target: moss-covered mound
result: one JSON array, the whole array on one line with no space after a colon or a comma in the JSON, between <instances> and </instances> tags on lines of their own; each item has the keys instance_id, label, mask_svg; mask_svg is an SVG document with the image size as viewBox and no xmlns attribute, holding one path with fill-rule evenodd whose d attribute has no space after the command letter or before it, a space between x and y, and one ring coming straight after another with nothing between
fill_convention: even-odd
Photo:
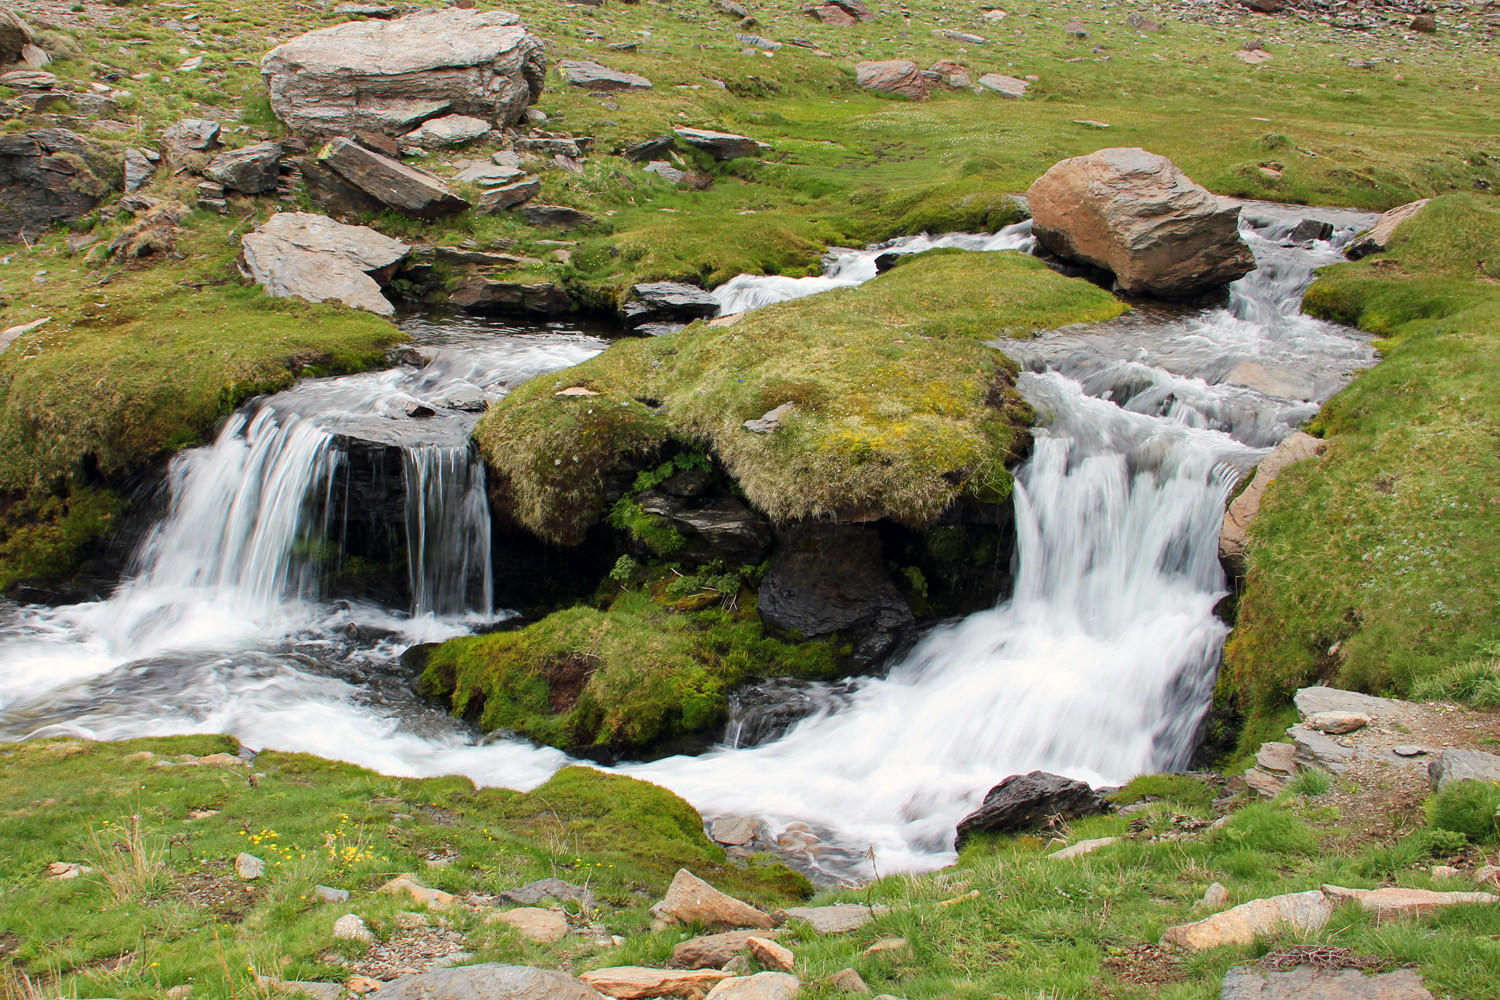
<instances>
[{"instance_id":1,"label":"moss-covered mound","mask_svg":"<svg viewBox=\"0 0 1500 1000\"><path fill-rule=\"evenodd\" d=\"M1012 483L1005 467L1023 443L1032 413L1013 389L1014 365L985 341L1119 315L1125 308L1108 293L1082 280L1062 277L1024 254L935 251L911 260L866 285L772 306L722 325L699 323L673 336L622 342L582 365L528 382L490 412L475 432L516 520L545 539L574 544L605 511L606 475L626 459L656 450L669 440L713 449L752 504L779 522L816 517L858 521L885 518L915 526L929 524L959 496L993 502L1008 497ZM789 402L796 407L774 433L753 433L743 424ZM583 386L597 395L559 396L560 389Z\"/></svg>"},{"instance_id":2,"label":"moss-covered mound","mask_svg":"<svg viewBox=\"0 0 1500 1000\"><path fill-rule=\"evenodd\" d=\"M630 751L701 731L723 720L729 691L754 676L832 677L837 671L836 651L827 643L790 644L764 635L752 591L742 589L739 574L686 576L668 569L658 571L644 589L623 591L603 610L585 605L561 610L518 631L450 640L429 656L422 683L427 694L448 700L456 713L475 719L487 731L509 729L538 741L569 749L597 745Z\"/></svg>"},{"instance_id":3,"label":"moss-covered mound","mask_svg":"<svg viewBox=\"0 0 1500 1000\"><path fill-rule=\"evenodd\" d=\"M1500 636L1500 424L1500 202L1467 193L1440 198L1399 229L1386 254L1326 270L1304 300L1307 311L1379 334L1383 359L1327 404L1312 427L1329 442L1323 460L1292 466L1274 482L1250 531L1249 568L1237 626L1228 646L1223 681L1257 710L1283 700L1298 687L1318 679L1365 691L1401 693Z\"/></svg>"}]
</instances>

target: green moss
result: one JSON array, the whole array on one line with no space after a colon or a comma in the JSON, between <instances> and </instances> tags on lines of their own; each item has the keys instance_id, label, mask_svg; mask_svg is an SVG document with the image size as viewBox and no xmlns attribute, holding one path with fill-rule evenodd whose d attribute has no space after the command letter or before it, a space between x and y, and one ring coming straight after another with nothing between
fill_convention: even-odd
<instances>
[{"instance_id":1,"label":"green moss","mask_svg":"<svg viewBox=\"0 0 1500 1000\"><path fill-rule=\"evenodd\" d=\"M1493 376L1500 367L1500 288L1492 274L1500 268L1500 203L1477 194L1440 197L1399 230L1386 255L1327 269L1305 297L1308 312L1349 322L1381 335L1382 360L1326 404L1312 428L1329 442L1322 460L1292 466L1273 484L1249 533L1249 566L1236 629L1228 643L1224 679L1253 711L1277 703L1308 682L1321 681L1372 692L1410 693L1419 682L1471 657L1497 634L1494 609L1500 602L1500 527L1493 484L1500 478L1500 385Z\"/></svg>"},{"instance_id":2,"label":"green moss","mask_svg":"<svg viewBox=\"0 0 1500 1000\"><path fill-rule=\"evenodd\" d=\"M623 591L606 610L580 606L559 611L515 632L450 640L432 652L423 676L424 691L448 699L455 713L475 716L486 731L513 730L537 741L563 747L603 745L630 750L702 731L723 720L729 691L753 676L831 677L837 668L832 648L826 643L788 644L764 635L751 594L740 591L740 577L686 577L664 569L656 575L655 591Z\"/></svg>"},{"instance_id":3,"label":"green moss","mask_svg":"<svg viewBox=\"0 0 1500 1000\"><path fill-rule=\"evenodd\" d=\"M72 486L65 495L42 494L36 498L24 497L12 503L0 519L0 592L19 582L59 580L68 577L93 540L110 535L118 523L122 508L121 500L113 491L85 486Z\"/></svg>"},{"instance_id":4,"label":"green moss","mask_svg":"<svg viewBox=\"0 0 1500 1000\"><path fill-rule=\"evenodd\" d=\"M846 520L883 517L916 526L928 525L958 497L993 503L1008 498L1012 482L1005 467L1025 441L1032 414L1013 388L1016 366L984 341L1118 315L1126 307L1087 281L1063 278L1024 254L936 251L916 257L866 285L756 310L732 325L697 324L673 336L620 342L587 363L525 383L486 415L475 434L517 521L547 539L574 544L603 513L607 475L624 459L652 452L673 440L712 447L751 503L778 521L824 517ZM753 434L743 423L787 402L797 407L774 434ZM596 396L560 397L556 393L567 386L587 386Z\"/></svg>"}]
</instances>

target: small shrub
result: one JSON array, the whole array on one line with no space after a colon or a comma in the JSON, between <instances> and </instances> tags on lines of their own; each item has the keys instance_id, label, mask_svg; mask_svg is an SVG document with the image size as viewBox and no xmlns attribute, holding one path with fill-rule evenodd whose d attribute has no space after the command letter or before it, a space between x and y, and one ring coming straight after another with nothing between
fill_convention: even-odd
<instances>
[{"instance_id":1,"label":"small shrub","mask_svg":"<svg viewBox=\"0 0 1500 1000\"><path fill-rule=\"evenodd\" d=\"M1429 825L1434 831L1451 832L1474 842L1489 843L1500 841L1500 819L1496 818L1500 810L1500 784L1475 780L1465 780L1452 783L1428 799L1426 810Z\"/></svg>"},{"instance_id":2,"label":"small shrub","mask_svg":"<svg viewBox=\"0 0 1500 1000\"><path fill-rule=\"evenodd\" d=\"M120 824L105 823L103 827L90 830L89 864L108 887L115 899L122 902L135 897L152 895L164 888L168 878L162 859L165 846L159 837L149 837L143 829L140 815L134 815Z\"/></svg>"},{"instance_id":3,"label":"small shrub","mask_svg":"<svg viewBox=\"0 0 1500 1000\"><path fill-rule=\"evenodd\" d=\"M1321 796L1325 794L1331 789L1331 778L1327 773L1315 770L1304 770L1288 785L1288 791L1297 796L1308 798Z\"/></svg>"}]
</instances>

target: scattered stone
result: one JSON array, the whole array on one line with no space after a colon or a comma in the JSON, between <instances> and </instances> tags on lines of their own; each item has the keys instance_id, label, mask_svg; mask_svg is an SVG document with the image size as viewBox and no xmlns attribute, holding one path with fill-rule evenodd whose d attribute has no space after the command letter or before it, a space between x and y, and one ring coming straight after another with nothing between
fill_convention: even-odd
<instances>
[{"instance_id":1,"label":"scattered stone","mask_svg":"<svg viewBox=\"0 0 1500 1000\"><path fill-rule=\"evenodd\" d=\"M266 864L263 860L251 854L242 852L235 858L235 867L236 873L241 879L248 880L258 879L264 875Z\"/></svg>"},{"instance_id":2,"label":"scattered stone","mask_svg":"<svg viewBox=\"0 0 1500 1000\"><path fill-rule=\"evenodd\" d=\"M828 3L811 8L811 13L823 23L839 27L851 27L858 23L857 19L842 7L832 3Z\"/></svg>"},{"instance_id":3,"label":"scattered stone","mask_svg":"<svg viewBox=\"0 0 1500 1000\"><path fill-rule=\"evenodd\" d=\"M1289 728L1287 732L1292 738L1295 746L1296 760L1300 766L1323 771L1336 776L1344 773L1354 755L1353 748L1344 746L1325 734L1300 725Z\"/></svg>"},{"instance_id":4,"label":"scattered stone","mask_svg":"<svg viewBox=\"0 0 1500 1000\"><path fill-rule=\"evenodd\" d=\"M706 1000L792 1000L800 991L800 981L794 976L785 973L763 972L750 976L729 978L722 981L707 994Z\"/></svg>"},{"instance_id":5,"label":"scattered stone","mask_svg":"<svg viewBox=\"0 0 1500 1000\"><path fill-rule=\"evenodd\" d=\"M1017 99L1024 97L1030 85L1026 81L1002 74L994 73L988 73L979 77L978 81L980 85L1006 98Z\"/></svg>"},{"instance_id":6,"label":"scattered stone","mask_svg":"<svg viewBox=\"0 0 1500 1000\"><path fill-rule=\"evenodd\" d=\"M1430 870L1431 874L1434 879L1450 879L1457 878L1461 874L1460 869L1450 866L1440 866L1433 866Z\"/></svg>"},{"instance_id":7,"label":"scattered stone","mask_svg":"<svg viewBox=\"0 0 1500 1000\"><path fill-rule=\"evenodd\" d=\"M909 942L903 937L889 937L878 940L864 950L863 954L867 957L879 954L908 950Z\"/></svg>"},{"instance_id":8,"label":"scattered stone","mask_svg":"<svg viewBox=\"0 0 1500 1000\"><path fill-rule=\"evenodd\" d=\"M947 29L935 29L930 33L935 37L954 41L964 44L982 45L988 43L988 39L980 35Z\"/></svg>"},{"instance_id":9,"label":"scattered stone","mask_svg":"<svg viewBox=\"0 0 1500 1000\"><path fill-rule=\"evenodd\" d=\"M935 77L950 87L957 89L965 89L972 85L972 74L969 68L951 60L944 59L934 63L924 74L924 76Z\"/></svg>"},{"instance_id":10,"label":"scattered stone","mask_svg":"<svg viewBox=\"0 0 1500 1000\"><path fill-rule=\"evenodd\" d=\"M423 886L412 877L406 874L392 879L380 887L380 892L396 894L407 893L416 903L438 909L448 908L454 904L455 898L452 894Z\"/></svg>"},{"instance_id":11,"label":"scattered stone","mask_svg":"<svg viewBox=\"0 0 1500 1000\"><path fill-rule=\"evenodd\" d=\"M495 913L486 919L486 923L503 923L510 926L522 937L537 943L552 944L559 942L567 935L569 928L566 918L556 911L532 907L524 907Z\"/></svg>"},{"instance_id":12,"label":"scattered stone","mask_svg":"<svg viewBox=\"0 0 1500 1000\"><path fill-rule=\"evenodd\" d=\"M875 15L863 0L831 0L824 6L833 6L841 10L859 22L873 20Z\"/></svg>"},{"instance_id":13,"label":"scattered stone","mask_svg":"<svg viewBox=\"0 0 1500 1000\"><path fill-rule=\"evenodd\" d=\"M579 979L604 995L619 1000L642 1000L659 997L700 997L719 983L731 977L728 973L712 969L676 970L630 966L594 970L580 974Z\"/></svg>"},{"instance_id":14,"label":"scattered stone","mask_svg":"<svg viewBox=\"0 0 1500 1000\"><path fill-rule=\"evenodd\" d=\"M774 930L735 931L697 937L674 946L670 965L675 968L689 969L710 968L723 968L733 959L747 953L751 937L772 938L780 932Z\"/></svg>"},{"instance_id":15,"label":"scattered stone","mask_svg":"<svg viewBox=\"0 0 1500 1000\"><path fill-rule=\"evenodd\" d=\"M1429 199L1422 199L1387 211L1379 217L1369 231L1361 234L1351 243L1346 252L1346 256L1356 260L1377 253L1384 252L1397 231L1402 224L1415 216L1425 207Z\"/></svg>"},{"instance_id":16,"label":"scattered stone","mask_svg":"<svg viewBox=\"0 0 1500 1000\"><path fill-rule=\"evenodd\" d=\"M368 132L394 137L404 135L426 120L446 114L471 116L502 126L514 124L543 91L546 64L542 41L527 31L516 14L500 11L481 12L451 8L422 11L394 20L363 20L312 31L276 47L262 59L261 71L268 83L273 112L293 130L319 139Z\"/></svg>"},{"instance_id":17,"label":"scattered stone","mask_svg":"<svg viewBox=\"0 0 1500 1000\"><path fill-rule=\"evenodd\" d=\"M227 211L226 191L222 184L212 181L204 181L197 184L198 196L196 202L197 207L201 209L223 213Z\"/></svg>"},{"instance_id":18,"label":"scattered stone","mask_svg":"<svg viewBox=\"0 0 1500 1000\"><path fill-rule=\"evenodd\" d=\"M321 901L334 903L347 902L350 898L350 893L346 890L338 889L317 884L314 888L314 893Z\"/></svg>"},{"instance_id":19,"label":"scattered stone","mask_svg":"<svg viewBox=\"0 0 1500 1000\"><path fill-rule=\"evenodd\" d=\"M1064 32L1069 35L1077 38L1084 39L1089 37L1089 33L1087 29L1079 19L1073 18L1068 21L1064 26Z\"/></svg>"},{"instance_id":20,"label":"scattered stone","mask_svg":"<svg viewBox=\"0 0 1500 1000\"><path fill-rule=\"evenodd\" d=\"M165 158L172 164L180 164L195 154L211 153L223 146L220 141L221 127L217 121L201 119L184 119L171 126L163 133L162 141Z\"/></svg>"},{"instance_id":21,"label":"scattered stone","mask_svg":"<svg viewBox=\"0 0 1500 1000\"><path fill-rule=\"evenodd\" d=\"M409 246L364 227L346 226L322 216L303 213L279 213L242 239L241 271L264 287L272 297L298 297L312 302L335 301L388 316L394 314L394 308L381 293L381 284L394 275L395 266L409 254Z\"/></svg>"},{"instance_id":22,"label":"scattered stone","mask_svg":"<svg viewBox=\"0 0 1500 1000\"><path fill-rule=\"evenodd\" d=\"M459 213L471 207L469 203L455 194L440 177L430 172L409 166L343 138L338 138L329 143L317 158L320 163L335 172L347 183L375 202L412 218L432 220Z\"/></svg>"},{"instance_id":23,"label":"scattered stone","mask_svg":"<svg viewBox=\"0 0 1500 1000\"><path fill-rule=\"evenodd\" d=\"M571 884L558 878L548 878L529 883L518 888L501 892L498 897L503 901L524 906L534 906L547 899L554 899L563 902L577 902L583 911L593 911L596 907L595 900L589 889Z\"/></svg>"},{"instance_id":24,"label":"scattered stone","mask_svg":"<svg viewBox=\"0 0 1500 1000\"><path fill-rule=\"evenodd\" d=\"M563 60L559 62L559 71L565 82L572 86L595 91L652 90L651 80L637 74L611 69L595 62L584 60Z\"/></svg>"},{"instance_id":25,"label":"scattered stone","mask_svg":"<svg viewBox=\"0 0 1500 1000\"><path fill-rule=\"evenodd\" d=\"M257 194L275 190L280 176L280 166L283 150L279 142L264 142L238 149L221 152L209 163L204 172L205 176L227 189L247 194Z\"/></svg>"},{"instance_id":26,"label":"scattered stone","mask_svg":"<svg viewBox=\"0 0 1500 1000\"><path fill-rule=\"evenodd\" d=\"M766 51L773 52L778 51L783 47L782 43L768 39L755 34L736 33L735 39L741 44Z\"/></svg>"},{"instance_id":27,"label":"scattered stone","mask_svg":"<svg viewBox=\"0 0 1500 1000\"><path fill-rule=\"evenodd\" d=\"M1295 744L1283 742L1264 743L1256 754L1256 765L1263 769L1290 776L1297 773L1295 753Z\"/></svg>"},{"instance_id":28,"label":"scattered stone","mask_svg":"<svg viewBox=\"0 0 1500 1000\"><path fill-rule=\"evenodd\" d=\"M1083 856L1116 842L1121 838L1115 837L1100 838L1080 841L1068 847L1046 855L1047 858L1055 860L1065 860Z\"/></svg>"},{"instance_id":29,"label":"scattered stone","mask_svg":"<svg viewBox=\"0 0 1500 1000\"><path fill-rule=\"evenodd\" d=\"M1321 686L1311 686L1298 690L1294 696L1294 704L1300 719L1307 720L1320 713L1333 712L1343 712L1356 713L1377 721L1400 714L1406 707L1406 703L1397 700L1377 697L1356 692Z\"/></svg>"},{"instance_id":30,"label":"scattered stone","mask_svg":"<svg viewBox=\"0 0 1500 1000\"><path fill-rule=\"evenodd\" d=\"M363 17L386 20L394 18L399 12L398 7L373 4L349 2L337 4L334 10L334 14L352 17Z\"/></svg>"},{"instance_id":31,"label":"scattered stone","mask_svg":"<svg viewBox=\"0 0 1500 1000\"><path fill-rule=\"evenodd\" d=\"M1425 755L1429 753L1428 749L1414 745L1400 745L1392 748L1392 752L1398 756L1403 757L1412 757Z\"/></svg>"},{"instance_id":32,"label":"scattered stone","mask_svg":"<svg viewBox=\"0 0 1500 1000\"><path fill-rule=\"evenodd\" d=\"M1127 25L1136 30L1143 33L1160 33L1161 29L1160 25L1150 18L1138 13L1131 13L1127 18Z\"/></svg>"},{"instance_id":33,"label":"scattered stone","mask_svg":"<svg viewBox=\"0 0 1500 1000\"><path fill-rule=\"evenodd\" d=\"M815 907L794 907L778 910L773 916L783 922L794 920L806 922L819 934L835 934L851 932L865 926L877 917L889 912L889 907L884 905L868 906L861 904L834 904Z\"/></svg>"},{"instance_id":34,"label":"scattered stone","mask_svg":"<svg viewBox=\"0 0 1500 1000\"><path fill-rule=\"evenodd\" d=\"M868 994L872 992L868 985L857 971L851 968L846 968L834 974L830 979L831 985L843 992Z\"/></svg>"},{"instance_id":35,"label":"scattered stone","mask_svg":"<svg viewBox=\"0 0 1500 1000\"><path fill-rule=\"evenodd\" d=\"M713 822L711 829L711 836L717 843L733 846L740 846L750 842L762 832L763 824L761 820L751 817L720 817Z\"/></svg>"},{"instance_id":36,"label":"scattered stone","mask_svg":"<svg viewBox=\"0 0 1500 1000\"><path fill-rule=\"evenodd\" d=\"M674 144L674 136L663 134L626 148L623 153L624 158L633 162L643 162L650 161L671 149Z\"/></svg>"},{"instance_id":37,"label":"scattered stone","mask_svg":"<svg viewBox=\"0 0 1500 1000\"><path fill-rule=\"evenodd\" d=\"M511 281L500 281L477 276L462 280L449 295L449 303L470 312L485 314L514 314L548 316L558 315L572 311L574 306L572 299L564 289L551 282L524 283Z\"/></svg>"},{"instance_id":38,"label":"scattered stone","mask_svg":"<svg viewBox=\"0 0 1500 1000\"><path fill-rule=\"evenodd\" d=\"M488 963L432 971L402 977L383 985L370 996L371 1000L532 1000L602 1000L602 994L566 973L523 966Z\"/></svg>"},{"instance_id":39,"label":"scattered stone","mask_svg":"<svg viewBox=\"0 0 1500 1000\"><path fill-rule=\"evenodd\" d=\"M957 828L957 844L961 845L975 832L1012 833L1050 829L1057 823L1109 811L1108 802L1084 782L1040 771L1034 771L1027 774L1009 776L989 791L980 807L960 821Z\"/></svg>"},{"instance_id":40,"label":"scattered stone","mask_svg":"<svg viewBox=\"0 0 1500 1000\"><path fill-rule=\"evenodd\" d=\"M437 149L461 146L482 138L491 132L490 122L478 118L456 114L430 119L401 138L402 143L424 149Z\"/></svg>"},{"instance_id":41,"label":"scattered stone","mask_svg":"<svg viewBox=\"0 0 1500 1000\"><path fill-rule=\"evenodd\" d=\"M635 285L626 301L620 308L620 316L627 330L637 331L647 324L669 322L686 324L698 319L708 319L718 315L720 308L718 301L708 292L698 287L676 282L652 282Z\"/></svg>"},{"instance_id":42,"label":"scattered stone","mask_svg":"<svg viewBox=\"0 0 1500 1000\"><path fill-rule=\"evenodd\" d=\"M48 865L48 876L50 880L71 880L90 873L95 869L79 863L61 862L53 862Z\"/></svg>"},{"instance_id":43,"label":"scattered stone","mask_svg":"<svg viewBox=\"0 0 1500 1000\"><path fill-rule=\"evenodd\" d=\"M791 950L768 938L758 936L749 938L747 942L751 954L767 971L792 972L795 966L795 955Z\"/></svg>"},{"instance_id":44,"label":"scattered stone","mask_svg":"<svg viewBox=\"0 0 1500 1000\"><path fill-rule=\"evenodd\" d=\"M709 153L714 159L725 160L759 154L762 144L755 140L745 136L708 130L684 127L676 127L675 132L676 137L689 145Z\"/></svg>"},{"instance_id":45,"label":"scattered stone","mask_svg":"<svg viewBox=\"0 0 1500 1000\"><path fill-rule=\"evenodd\" d=\"M0 65L7 65L21 61L24 50L36 40L30 28L17 14L6 8L0 8Z\"/></svg>"},{"instance_id":46,"label":"scattered stone","mask_svg":"<svg viewBox=\"0 0 1500 1000\"><path fill-rule=\"evenodd\" d=\"M1235 56L1241 61L1249 65L1257 65L1271 59L1271 55L1263 50L1242 50L1235 51Z\"/></svg>"},{"instance_id":47,"label":"scattered stone","mask_svg":"<svg viewBox=\"0 0 1500 1000\"><path fill-rule=\"evenodd\" d=\"M1414 970L1402 969L1389 973L1370 975L1356 969L1325 969L1302 964L1286 972L1271 972L1251 967L1238 967L1230 970L1223 979L1220 996L1222 1000L1355 1000L1432 1000L1432 994L1423 987L1421 977Z\"/></svg>"},{"instance_id":48,"label":"scattered stone","mask_svg":"<svg viewBox=\"0 0 1500 1000\"><path fill-rule=\"evenodd\" d=\"M601 393L582 387L570 387L554 393L555 397L569 398L598 396Z\"/></svg>"},{"instance_id":49,"label":"scattered stone","mask_svg":"<svg viewBox=\"0 0 1500 1000\"><path fill-rule=\"evenodd\" d=\"M1222 908L1230 902L1230 894L1226 887L1218 882L1214 882L1206 890L1199 904L1202 908L1218 910Z\"/></svg>"},{"instance_id":50,"label":"scattered stone","mask_svg":"<svg viewBox=\"0 0 1500 1000\"><path fill-rule=\"evenodd\" d=\"M154 165L143 151L132 148L126 150L123 156L123 192L128 195L138 192L148 184L155 169Z\"/></svg>"},{"instance_id":51,"label":"scattered stone","mask_svg":"<svg viewBox=\"0 0 1500 1000\"><path fill-rule=\"evenodd\" d=\"M1061 257L1098 266L1113 272L1122 291L1178 299L1237 279L1256 267L1253 256L1238 231L1239 204L1215 195L1193 182L1168 159L1140 148L1112 148L1059 162L1033 184L1028 193L1037 237L1044 250Z\"/></svg>"},{"instance_id":52,"label":"scattered stone","mask_svg":"<svg viewBox=\"0 0 1500 1000\"><path fill-rule=\"evenodd\" d=\"M55 222L72 220L90 211L122 182L122 160L78 133L63 128L49 128L0 136L0 178L4 178L4 197L0 199L0 239L30 238L49 229Z\"/></svg>"},{"instance_id":53,"label":"scattered stone","mask_svg":"<svg viewBox=\"0 0 1500 1000\"><path fill-rule=\"evenodd\" d=\"M712 185L712 177L699 171L678 169L666 161L652 161L643 168L646 172L654 174L674 184L688 187L695 190L704 190Z\"/></svg>"},{"instance_id":54,"label":"scattered stone","mask_svg":"<svg viewBox=\"0 0 1500 1000\"><path fill-rule=\"evenodd\" d=\"M1434 15L1430 13L1422 13L1414 16L1409 25L1410 30L1426 34L1435 34L1437 30L1437 23Z\"/></svg>"},{"instance_id":55,"label":"scattered stone","mask_svg":"<svg viewBox=\"0 0 1500 1000\"><path fill-rule=\"evenodd\" d=\"M1342 735L1354 732L1369 725L1371 720L1361 713L1329 711L1316 714L1307 719L1306 724L1312 728L1329 735Z\"/></svg>"},{"instance_id":56,"label":"scattered stone","mask_svg":"<svg viewBox=\"0 0 1500 1000\"><path fill-rule=\"evenodd\" d=\"M749 16L748 10L742 5L732 0L714 0L714 6L721 13L737 19L742 19Z\"/></svg>"},{"instance_id":57,"label":"scattered stone","mask_svg":"<svg viewBox=\"0 0 1500 1000\"><path fill-rule=\"evenodd\" d=\"M685 869L679 869L664 899L651 908L652 915L666 923L699 924L708 927L741 928L748 927L770 929L776 925L769 915L714 888Z\"/></svg>"},{"instance_id":58,"label":"scattered stone","mask_svg":"<svg viewBox=\"0 0 1500 1000\"><path fill-rule=\"evenodd\" d=\"M795 409L797 405L793 402L788 402L779 405L758 418L744 421L743 427L757 434L767 434L775 432L780 426L781 421L790 415Z\"/></svg>"},{"instance_id":59,"label":"scattered stone","mask_svg":"<svg viewBox=\"0 0 1500 1000\"><path fill-rule=\"evenodd\" d=\"M530 175L519 181L490 188L482 192L476 207L482 214L493 214L526 203L540 193L540 178Z\"/></svg>"},{"instance_id":60,"label":"scattered stone","mask_svg":"<svg viewBox=\"0 0 1500 1000\"><path fill-rule=\"evenodd\" d=\"M860 88L913 100L925 100L930 92L928 81L916 63L906 60L883 60L879 61L862 61L855 65L857 83Z\"/></svg>"},{"instance_id":61,"label":"scattered stone","mask_svg":"<svg viewBox=\"0 0 1500 1000\"><path fill-rule=\"evenodd\" d=\"M1190 950L1203 950L1228 945L1252 945L1257 937L1267 937L1286 929L1302 934L1307 934L1322 928L1332 914L1335 905L1319 889L1251 901L1192 923L1167 928L1160 943Z\"/></svg>"},{"instance_id":62,"label":"scattered stone","mask_svg":"<svg viewBox=\"0 0 1500 1000\"><path fill-rule=\"evenodd\" d=\"M1312 219L1305 219L1298 223L1288 235L1288 239L1294 242L1306 244L1315 241L1327 241L1332 237L1334 230L1333 223Z\"/></svg>"},{"instance_id":63,"label":"scattered stone","mask_svg":"<svg viewBox=\"0 0 1500 1000\"><path fill-rule=\"evenodd\" d=\"M375 943L375 937L362 919L357 915L350 913L338 918L334 923L332 929L332 936L337 939L344 940L352 940L367 944Z\"/></svg>"},{"instance_id":64,"label":"scattered stone","mask_svg":"<svg viewBox=\"0 0 1500 1000\"><path fill-rule=\"evenodd\" d=\"M572 207L538 204L525 204L519 209L524 218L532 225L569 230L595 225L598 221L593 217Z\"/></svg>"},{"instance_id":65,"label":"scattered stone","mask_svg":"<svg viewBox=\"0 0 1500 1000\"><path fill-rule=\"evenodd\" d=\"M491 163L477 162L466 166L451 179L456 183L467 183L485 187L493 187L506 185L514 182L527 175L523 170L510 166Z\"/></svg>"},{"instance_id":66,"label":"scattered stone","mask_svg":"<svg viewBox=\"0 0 1500 1000\"><path fill-rule=\"evenodd\" d=\"M1377 919L1423 915L1448 906L1472 904L1493 904L1500 900L1500 896L1482 892L1440 892L1420 889L1386 888L1371 890L1346 888L1325 884L1321 890L1335 906L1349 901L1358 902L1362 909L1375 915Z\"/></svg>"}]
</instances>

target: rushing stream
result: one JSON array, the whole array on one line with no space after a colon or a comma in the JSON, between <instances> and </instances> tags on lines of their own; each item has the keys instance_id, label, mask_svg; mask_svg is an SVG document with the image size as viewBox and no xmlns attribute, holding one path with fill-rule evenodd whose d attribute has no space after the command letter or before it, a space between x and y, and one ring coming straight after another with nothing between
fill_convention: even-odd
<instances>
[{"instance_id":1,"label":"rushing stream","mask_svg":"<svg viewBox=\"0 0 1500 1000\"><path fill-rule=\"evenodd\" d=\"M760 746L735 746L733 735L757 731L756 719L736 718L724 748L622 768L676 790L706 814L759 816L806 865L835 875L865 872L868 851L881 871L932 867L950 858L953 826L1003 776L1039 768L1107 784L1185 764L1208 703L1226 627L1212 612L1226 585L1216 555L1225 496L1236 480L1374 355L1357 333L1301 316L1299 302L1314 268L1330 262L1368 216L1308 210L1339 227L1331 242L1292 245L1287 237L1303 213L1252 204L1242 227L1261 267L1234 285L1226 309L1141 308L1119 321L995 344L1025 364L1019 388L1042 416L1034 453L1016 472L1017 564L1014 597L995 608L931 630L888 674L802 690L810 715ZM485 474L467 439L482 407L527 377L580 362L605 344L577 330L500 328L426 321L411 324L423 365L306 383L237 411L211 446L181 454L170 468L168 510L141 544L127 578L107 600L58 608L0 604L0 739L69 734L104 739L182 732L229 732L253 747L308 751L403 775L465 773L481 783L529 789L568 761L562 753L509 739L481 740L415 698L398 656L407 645L462 634L492 618ZM321 542L339 537L373 489L354 457L355 442L399 455L411 608L395 612L322 594ZM1030 250L1028 224L990 236L915 237L835 256L821 279L738 277L714 293L728 308L752 308L870 279L878 255L952 245L974 250Z\"/></svg>"}]
</instances>

